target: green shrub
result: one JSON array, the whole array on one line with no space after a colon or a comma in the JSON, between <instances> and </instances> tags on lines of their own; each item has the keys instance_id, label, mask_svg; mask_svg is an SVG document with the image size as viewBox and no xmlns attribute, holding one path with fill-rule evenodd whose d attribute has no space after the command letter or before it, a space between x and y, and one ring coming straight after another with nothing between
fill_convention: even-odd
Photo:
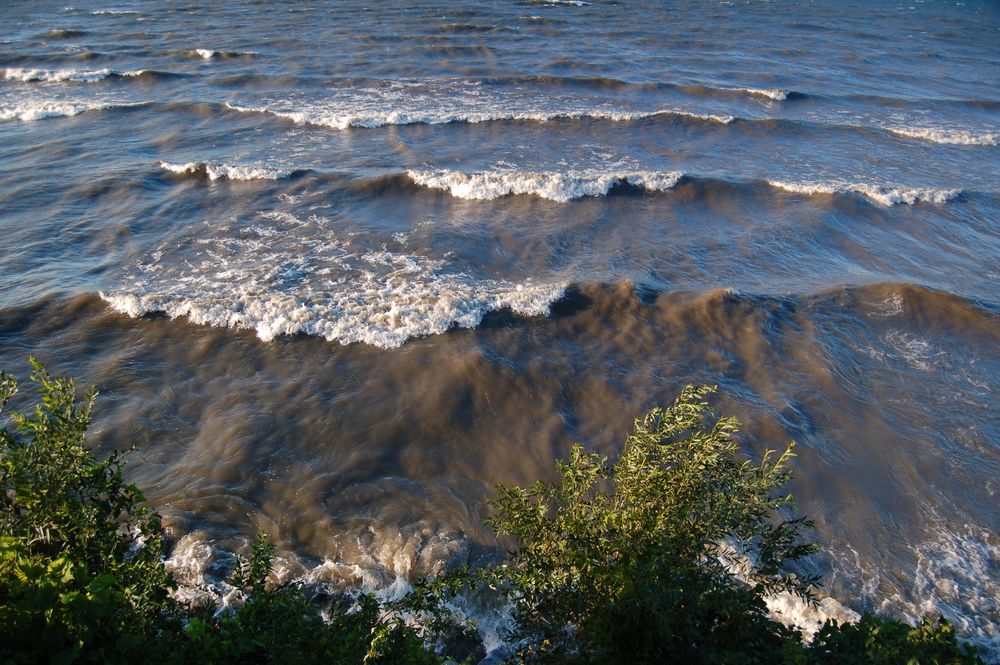
<instances>
[{"instance_id":1,"label":"green shrub","mask_svg":"<svg viewBox=\"0 0 1000 665\"><path fill-rule=\"evenodd\" d=\"M514 608L512 640L518 643L520 660L553 663L976 663L972 650L959 646L947 622L912 628L903 623L867 617L858 625L826 624L811 648L804 646L801 633L769 619L764 596L782 590L810 597L810 587L818 580L788 574L785 564L808 556L816 547L801 540L801 533L813 525L804 519L781 519L781 512L793 506L793 497L782 490L790 478L791 446L778 456L767 450L758 463L739 457L736 439L740 424L733 418L717 418L705 399L715 388L687 386L668 409L655 409L636 423L615 463L575 446L566 462L558 462L559 481L555 483L538 482L529 488L499 486L490 524L498 534L515 538L517 545L507 561L478 575L510 598Z\"/></svg>"},{"instance_id":2,"label":"green shrub","mask_svg":"<svg viewBox=\"0 0 1000 665\"><path fill-rule=\"evenodd\" d=\"M764 593L786 589L808 595L807 582L781 572L784 563L810 554L814 546L799 542L798 533L809 523L801 520L772 520L776 511L792 504L790 495L775 494L789 479L790 449L775 458L769 450L760 463L736 460L738 423L732 418L715 419L704 398L714 389L687 387L669 409L655 409L637 422L615 464L575 446L567 462L558 462L559 483L538 482L529 488L499 486L490 525L500 534L513 536L519 545L492 575L515 603L516 638L523 643L522 658L549 662L658 663L669 661L775 663L786 648L792 632L767 618ZM757 564L743 567L746 583L736 579L723 560L734 553Z\"/></svg>"},{"instance_id":3,"label":"green shrub","mask_svg":"<svg viewBox=\"0 0 1000 665\"><path fill-rule=\"evenodd\" d=\"M32 360L39 403L31 413L10 413L11 428L0 429L0 625L4 638L0 643L0 660L18 662L125 662L138 654L148 640L166 627L168 612L174 607L167 594L174 584L162 564L162 530L158 517L146 509L140 489L123 481L121 456L117 453L99 462L84 445L84 434L90 422L94 391L78 404L72 380L52 378L36 361ZM19 389L15 380L0 372L0 413Z\"/></svg>"},{"instance_id":4,"label":"green shrub","mask_svg":"<svg viewBox=\"0 0 1000 665\"><path fill-rule=\"evenodd\" d=\"M910 665L947 664L973 664L981 662L972 648L957 641L951 623L941 618L937 622L924 618L920 626L912 627L901 622L884 619L865 614L858 623L850 624L840 624L831 621L826 623L816 635L810 649L811 662L820 665L894 665L901 662Z\"/></svg>"}]
</instances>

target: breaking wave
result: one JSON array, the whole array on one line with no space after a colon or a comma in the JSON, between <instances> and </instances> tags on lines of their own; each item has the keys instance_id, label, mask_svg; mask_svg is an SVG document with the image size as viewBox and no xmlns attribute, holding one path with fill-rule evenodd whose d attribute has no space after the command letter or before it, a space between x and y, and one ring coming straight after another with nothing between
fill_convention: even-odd
<instances>
[{"instance_id":1,"label":"breaking wave","mask_svg":"<svg viewBox=\"0 0 1000 665\"><path fill-rule=\"evenodd\" d=\"M198 48L186 52L187 57L199 58L205 60L220 59L251 58L258 55L256 52L227 50L221 50Z\"/></svg>"},{"instance_id":2,"label":"breaking wave","mask_svg":"<svg viewBox=\"0 0 1000 665\"><path fill-rule=\"evenodd\" d=\"M926 127L922 128L896 127L885 127L886 131L899 136L916 139L929 141L934 143L950 145L964 145L995 146L1000 145L1000 132L976 132L968 130Z\"/></svg>"},{"instance_id":3,"label":"breaking wave","mask_svg":"<svg viewBox=\"0 0 1000 665\"><path fill-rule=\"evenodd\" d=\"M738 91L744 92L753 96L764 97L774 101L787 101L791 96L796 94L782 89L769 89L747 88L739 88Z\"/></svg>"},{"instance_id":4,"label":"breaking wave","mask_svg":"<svg viewBox=\"0 0 1000 665\"><path fill-rule=\"evenodd\" d=\"M15 80L25 82L95 82L114 77L123 78L131 78L152 75L169 75L164 73L141 70L118 71L110 69L88 70L54 70L19 68L7 68L4 72L4 79L9 80Z\"/></svg>"},{"instance_id":5,"label":"breaking wave","mask_svg":"<svg viewBox=\"0 0 1000 665\"><path fill-rule=\"evenodd\" d=\"M563 296L564 283L515 283L500 279L474 277L445 263L425 256L353 247L351 239L337 237L320 217L300 219L286 213L262 213L262 224L248 228L233 228L221 237L196 239L180 250L176 241L165 244L146 263L137 266L121 288L100 295L114 310L136 318L152 312L163 312L172 318L185 317L196 324L252 330L263 340L302 333L345 344L360 342L383 348L397 348L411 338L442 333L453 327L476 328L486 313L507 308L523 316L547 315L551 304ZM185 254L164 262L163 255L180 251ZM281 235L282 243L273 242L274 235Z\"/></svg>"},{"instance_id":6,"label":"breaking wave","mask_svg":"<svg viewBox=\"0 0 1000 665\"><path fill-rule=\"evenodd\" d=\"M473 111L450 110L404 111L380 111L330 110L320 107L308 108L301 110L282 110L265 107L249 107L226 103L230 110L247 113L264 113L290 120L298 124L321 126L342 130L352 128L375 128L392 125L466 123L471 124L506 121L527 121L542 122L578 119L590 119L617 122L635 121L654 117L669 116L682 119L691 119L727 125L735 120L734 116L692 113L674 110L660 110L647 112L606 109L551 111L511 111L495 110Z\"/></svg>"},{"instance_id":7,"label":"breaking wave","mask_svg":"<svg viewBox=\"0 0 1000 665\"><path fill-rule=\"evenodd\" d=\"M946 203L962 193L959 189L911 188L840 182L786 182L768 180L768 184L772 187L799 194L814 195L847 194L859 194L883 206L892 206L900 204L934 203L939 204Z\"/></svg>"},{"instance_id":8,"label":"breaking wave","mask_svg":"<svg viewBox=\"0 0 1000 665\"><path fill-rule=\"evenodd\" d=\"M260 165L232 165L215 162L191 162L180 164L161 161L159 164L161 168L175 174L205 177L212 181L223 179L242 181L257 180L276 180L290 177L300 171L277 169Z\"/></svg>"},{"instance_id":9,"label":"breaking wave","mask_svg":"<svg viewBox=\"0 0 1000 665\"><path fill-rule=\"evenodd\" d=\"M411 170L407 174L414 183L423 186L447 191L453 196L466 199L490 200L509 195L521 195L528 194L555 201L563 202L587 196L605 196L616 186L627 185L651 191L664 191L673 188L684 175L679 172L655 172L647 171L625 172L572 171L564 173L544 172L490 172L467 174L460 171L433 171Z\"/></svg>"},{"instance_id":10,"label":"breaking wave","mask_svg":"<svg viewBox=\"0 0 1000 665\"><path fill-rule=\"evenodd\" d=\"M121 102L100 102L96 101L78 102L48 101L29 101L16 104L0 106L0 120L19 120L23 122L29 122L47 118L66 117L72 117L86 112L122 108L131 108L145 105L144 102L127 103Z\"/></svg>"}]
</instances>

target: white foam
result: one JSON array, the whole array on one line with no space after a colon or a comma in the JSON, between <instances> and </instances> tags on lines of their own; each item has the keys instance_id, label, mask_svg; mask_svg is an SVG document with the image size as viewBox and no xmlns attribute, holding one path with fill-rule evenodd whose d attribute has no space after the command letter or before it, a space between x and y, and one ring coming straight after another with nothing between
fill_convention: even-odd
<instances>
[{"instance_id":1,"label":"white foam","mask_svg":"<svg viewBox=\"0 0 1000 665\"><path fill-rule=\"evenodd\" d=\"M396 348L411 338L442 333L453 327L470 328L477 326L487 312L507 308L526 316L548 315L550 305L564 294L565 283L513 283L502 279L477 278L453 268L443 260L353 247L350 240L337 237L330 229L329 221L315 216L302 220L286 213L261 214L262 224L279 233L263 235L252 228L215 226L222 236L164 243L147 263L135 266L120 288L100 295L114 310L135 318L149 312L163 312L172 318L185 317L197 324L253 330L265 342L281 335L308 334L343 343L362 342L383 348Z\"/></svg>"},{"instance_id":2,"label":"white foam","mask_svg":"<svg viewBox=\"0 0 1000 665\"><path fill-rule=\"evenodd\" d=\"M634 121L657 116L675 116L725 124L732 122L735 117L710 114L701 114L665 109L647 112L606 109L550 111L463 110L432 110L394 111L337 109L328 109L320 106L306 107L300 110L285 110L263 106L251 107L226 103L227 108L240 112L265 113L290 120L296 123L328 127L341 130L352 128L374 128L392 125L468 123L473 124L504 121L526 121L545 122L575 119L590 119L617 122Z\"/></svg>"},{"instance_id":3,"label":"white foam","mask_svg":"<svg viewBox=\"0 0 1000 665\"><path fill-rule=\"evenodd\" d=\"M895 317L904 313L904 301L902 295L896 293L882 300L875 304L875 311L870 315L884 318Z\"/></svg>"},{"instance_id":4,"label":"white foam","mask_svg":"<svg viewBox=\"0 0 1000 665\"><path fill-rule=\"evenodd\" d=\"M202 58L207 60L213 58L218 54L215 50L203 49L195 49L194 53L195 53Z\"/></svg>"},{"instance_id":5,"label":"white foam","mask_svg":"<svg viewBox=\"0 0 1000 665\"><path fill-rule=\"evenodd\" d=\"M90 12L92 15L135 15L140 12L133 10L111 9L101 9Z\"/></svg>"},{"instance_id":6,"label":"white foam","mask_svg":"<svg viewBox=\"0 0 1000 665\"><path fill-rule=\"evenodd\" d=\"M814 604L805 600L800 596L787 592L782 592L764 597L771 618L788 627L796 627L801 631L806 642L810 642L827 620L835 620L839 623L854 623L860 619L860 615L831 597L823 597Z\"/></svg>"},{"instance_id":7,"label":"white foam","mask_svg":"<svg viewBox=\"0 0 1000 665\"><path fill-rule=\"evenodd\" d=\"M860 615L831 597L825 596L812 603L794 593L787 591L781 591L765 596L764 600L772 619L790 628L797 628L801 631L806 642L810 642L816 633L827 620L835 620L842 623L859 621ZM749 583L756 566L747 553L738 549L730 542L719 542L717 551L718 559L734 578L745 583Z\"/></svg>"},{"instance_id":8,"label":"white foam","mask_svg":"<svg viewBox=\"0 0 1000 665\"><path fill-rule=\"evenodd\" d=\"M146 70L116 71L111 69L87 70L54 70L19 68L6 68L3 76L7 80L15 80L25 82L94 82L103 80L113 76L132 77L141 76Z\"/></svg>"},{"instance_id":9,"label":"white foam","mask_svg":"<svg viewBox=\"0 0 1000 665\"><path fill-rule=\"evenodd\" d=\"M938 204L946 203L960 194L961 190L955 189L911 188L841 182L790 182L769 180L768 185L791 192L810 195L821 194L845 194L849 193L860 194L875 202L888 207L899 204L933 203Z\"/></svg>"},{"instance_id":10,"label":"white foam","mask_svg":"<svg viewBox=\"0 0 1000 665\"><path fill-rule=\"evenodd\" d=\"M180 164L160 161L160 167L173 173L184 175L205 175L211 181L222 179L241 181L258 180L276 180L289 177L293 171L273 168L261 165L232 165L215 162L191 162Z\"/></svg>"},{"instance_id":11,"label":"white foam","mask_svg":"<svg viewBox=\"0 0 1000 665\"><path fill-rule=\"evenodd\" d=\"M929 371L938 366L947 365L944 358L946 352L937 350L928 340L908 332L893 329L883 335L883 341L898 357L903 359L906 363L915 368L924 371Z\"/></svg>"},{"instance_id":12,"label":"white foam","mask_svg":"<svg viewBox=\"0 0 1000 665\"><path fill-rule=\"evenodd\" d=\"M91 101L83 102L43 101L27 101L9 106L0 106L0 120L19 120L23 122L29 122L47 118L64 117L70 117L90 111L129 107L142 105L142 103L120 103Z\"/></svg>"},{"instance_id":13,"label":"white foam","mask_svg":"<svg viewBox=\"0 0 1000 665\"><path fill-rule=\"evenodd\" d=\"M901 619L918 626L922 617L942 616L953 624L959 638L978 647L985 663L1000 663L1000 581L996 574L1000 561L1000 539L995 531L967 524L956 530L939 523L931 537L912 547L916 567L906 578L898 591L891 574L864 563L851 547L854 561L843 555L837 557L838 574L865 582L860 591L860 599L869 604L876 613Z\"/></svg>"},{"instance_id":14,"label":"white foam","mask_svg":"<svg viewBox=\"0 0 1000 665\"><path fill-rule=\"evenodd\" d=\"M410 170L408 175L417 185L449 191L452 196L468 199L490 200L509 195L529 194L556 201L563 202L587 196L604 196L616 185L624 183L652 191L662 191L672 189L684 174L677 172L653 172L649 171L627 172L571 171L563 173L545 172L501 171L467 174L460 171L432 171Z\"/></svg>"},{"instance_id":15,"label":"white foam","mask_svg":"<svg viewBox=\"0 0 1000 665\"><path fill-rule=\"evenodd\" d=\"M307 567L292 553L282 553L273 560L272 578L279 583L291 584L331 596L370 594L383 601L394 601L412 591L411 578L440 574L449 560L467 556L468 542L455 533L418 526L406 534L396 529L379 529L369 528L352 539L347 535L345 546L315 566ZM240 605L246 598L225 580L236 561L235 553L217 548L203 531L183 535L173 547L164 563L179 584L172 596L188 606L212 600L217 615ZM500 643L501 624L506 615L499 617L485 615L475 617L481 619L479 629L487 647ZM477 610L468 603L457 602L452 609L467 617Z\"/></svg>"},{"instance_id":16,"label":"white foam","mask_svg":"<svg viewBox=\"0 0 1000 665\"><path fill-rule=\"evenodd\" d=\"M888 131L899 136L924 140L940 144L994 146L1000 145L1000 132L975 132L970 130L926 127L884 127Z\"/></svg>"}]
</instances>

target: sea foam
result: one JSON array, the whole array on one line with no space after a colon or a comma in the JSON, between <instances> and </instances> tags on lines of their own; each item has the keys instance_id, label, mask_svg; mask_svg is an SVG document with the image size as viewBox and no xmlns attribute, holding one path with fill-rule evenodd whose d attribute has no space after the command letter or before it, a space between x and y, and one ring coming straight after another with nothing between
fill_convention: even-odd
<instances>
[{"instance_id":1,"label":"sea foam","mask_svg":"<svg viewBox=\"0 0 1000 665\"><path fill-rule=\"evenodd\" d=\"M789 92L781 89L769 89L747 88L739 88L736 90L755 96L764 97L776 101L784 101L788 99Z\"/></svg>"},{"instance_id":2,"label":"sea foam","mask_svg":"<svg viewBox=\"0 0 1000 665\"><path fill-rule=\"evenodd\" d=\"M652 191L664 191L673 188L684 174L677 172L656 172L648 171L626 172L573 171L563 173L543 172L500 171L467 174L460 171L434 171L410 170L407 174L413 182L422 186L448 191L453 196L466 199L490 200L509 195L529 194L559 202L590 196L605 196L614 186L626 184Z\"/></svg>"}]
</instances>

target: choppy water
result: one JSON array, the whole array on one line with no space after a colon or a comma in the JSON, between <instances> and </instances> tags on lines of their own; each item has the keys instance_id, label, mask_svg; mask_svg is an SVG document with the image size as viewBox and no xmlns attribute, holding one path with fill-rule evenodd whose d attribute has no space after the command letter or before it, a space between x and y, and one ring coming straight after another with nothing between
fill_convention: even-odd
<instances>
[{"instance_id":1,"label":"choppy water","mask_svg":"<svg viewBox=\"0 0 1000 665\"><path fill-rule=\"evenodd\" d=\"M573 440L613 455L632 419L688 382L718 383L721 409L746 420L748 452L799 442L794 490L826 547L814 565L828 575L827 593L846 606L905 616L941 612L1000 659L1000 99L1000 10L994 2L675 2L431 2L408 8L384 4L120 2L67 7L64 0L0 6L0 367L23 370L28 353L102 390L94 433L102 448L138 443L130 471L182 540L174 560L189 580L260 527L278 538L288 574L353 586L388 587L497 547L480 520L492 484L544 477Z\"/></svg>"}]
</instances>

